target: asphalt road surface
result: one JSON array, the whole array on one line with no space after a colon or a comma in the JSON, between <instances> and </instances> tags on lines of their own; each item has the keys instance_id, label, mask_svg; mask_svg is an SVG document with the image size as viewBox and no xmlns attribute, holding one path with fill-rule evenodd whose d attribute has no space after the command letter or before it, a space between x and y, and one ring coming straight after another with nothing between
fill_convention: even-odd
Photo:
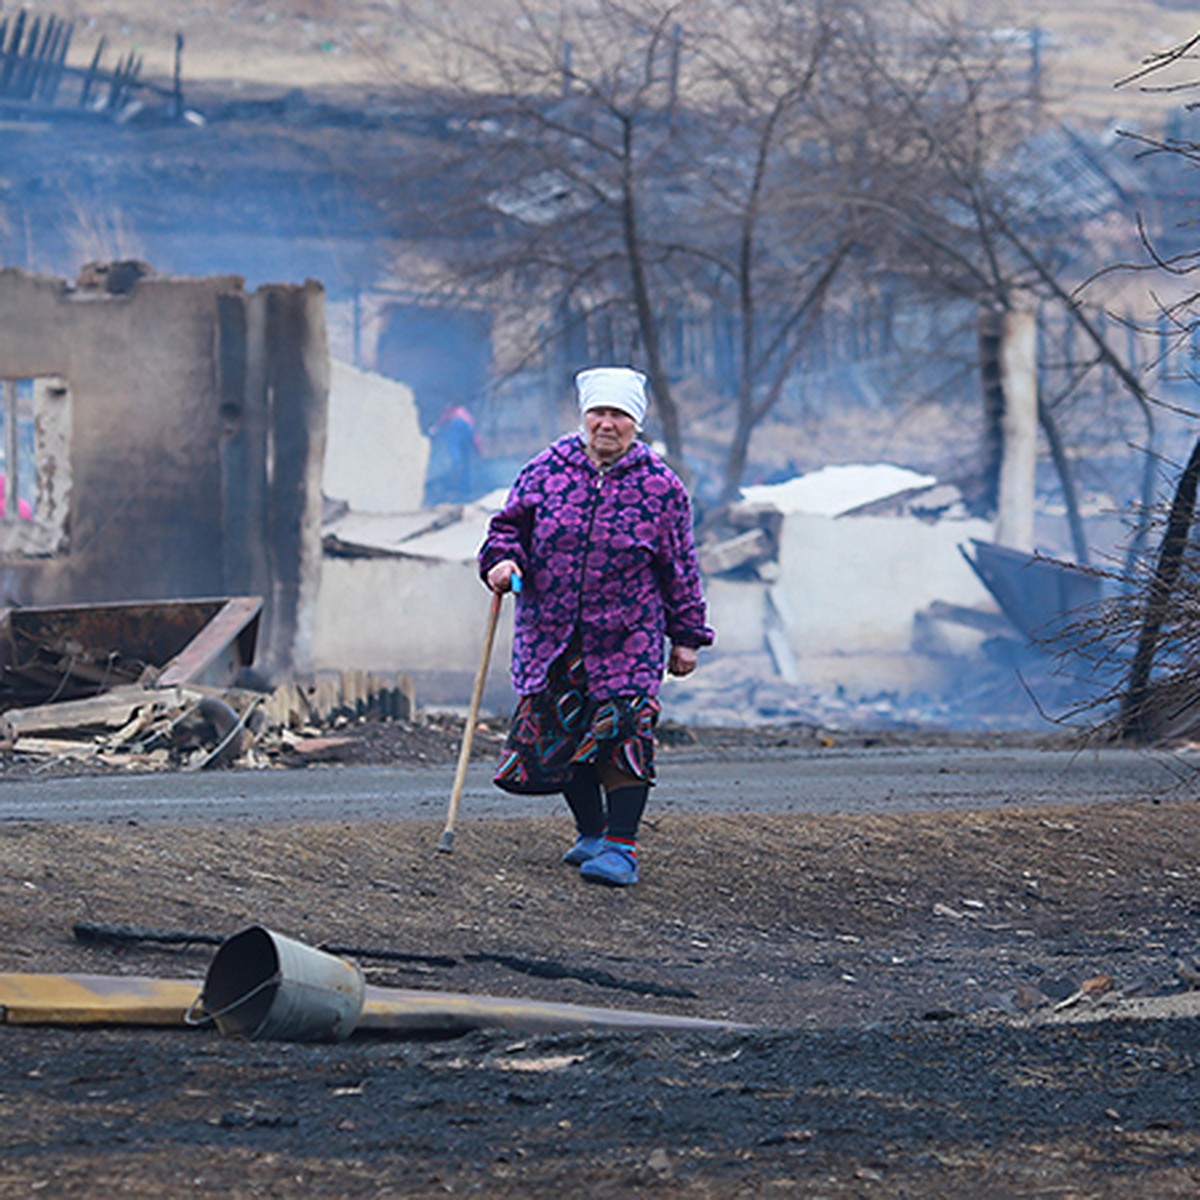
<instances>
[{"instance_id":1,"label":"asphalt road surface","mask_svg":"<svg viewBox=\"0 0 1200 1200\"><path fill-rule=\"evenodd\" d=\"M925 812L956 809L1178 798L1193 795L1200 780L1200 754L1195 751L986 749L921 747L855 750L757 751L733 755L664 750L659 759L660 779L651 804L660 811L800 813ZM444 819L452 782L453 767L325 767L290 770L187 772L0 781L0 822L195 824L236 821L349 821L391 819ZM458 816L459 826L473 817L518 817L545 813L554 799L507 796L491 786L488 763L471 767Z\"/></svg>"}]
</instances>

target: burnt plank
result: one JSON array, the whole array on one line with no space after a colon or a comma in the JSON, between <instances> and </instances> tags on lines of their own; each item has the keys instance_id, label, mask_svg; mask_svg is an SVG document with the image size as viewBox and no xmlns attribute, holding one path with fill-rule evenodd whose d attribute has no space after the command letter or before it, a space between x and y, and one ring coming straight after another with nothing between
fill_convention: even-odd
<instances>
[{"instance_id":1,"label":"burnt plank","mask_svg":"<svg viewBox=\"0 0 1200 1200\"><path fill-rule=\"evenodd\" d=\"M106 45L106 38L101 36L95 49L91 62L84 75L79 102L80 107L87 107L91 98L91 94L99 74L100 64Z\"/></svg>"},{"instance_id":2,"label":"burnt plank","mask_svg":"<svg viewBox=\"0 0 1200 1200\"><path fill-rule=\"evenodd\" d=\"M231 597L189 643L167 665L158 681L158 687L168 687L202 680L204 674L232 650L236 648L236 660L243 665L249 665L253 660L258 625L262 607L262 598L256 597Z\"/></svg>"},{"instance_id":3,"label":"burnt plank","mask_svg":"<svg viewBox=\"0 0 1200 1200\"><path fill-rule=\"evenodd\" d=\"M34 18L29 30L23 54L19 57L13 77L12 88L13 96L28 100L38 67L38 56L42 27L42 20L39 16Z\"/></svg>"},{"instance_id":4,"label":"burnt plank","mask_svg":"<svg viewBox=\"0 0 1200 1200\"><path fill-rule=\"evenodd\" d=\"M0 94L9 95L13 86L14 74L20 59L20 48L24 38L26 11L21 9L12 25L8 44L4 51L3 64L0 68Z\"/></svg>"}]
</instances>

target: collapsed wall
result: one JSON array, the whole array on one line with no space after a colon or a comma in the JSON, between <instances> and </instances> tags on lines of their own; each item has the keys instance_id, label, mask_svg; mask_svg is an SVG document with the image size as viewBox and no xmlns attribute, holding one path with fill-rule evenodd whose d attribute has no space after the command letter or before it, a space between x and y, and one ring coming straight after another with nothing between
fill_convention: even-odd
<instances>
[{"instance_id":1,"label":"collapsed wall","mask_svg":"<svg viewBox=\"0 0 1200 1200\"><path fill-rule=\"evenodd\" d=\"M320 567L321 473L330 375L321 285L268 285L248 294L238 277L157 278L140 262L91 265L74 281L0 269L0 350L5 456L20 485L0 518L0 605L19 606L256 594L265 600L258 669L269 679L307 668Z\"/></svg>"}]
</instances>

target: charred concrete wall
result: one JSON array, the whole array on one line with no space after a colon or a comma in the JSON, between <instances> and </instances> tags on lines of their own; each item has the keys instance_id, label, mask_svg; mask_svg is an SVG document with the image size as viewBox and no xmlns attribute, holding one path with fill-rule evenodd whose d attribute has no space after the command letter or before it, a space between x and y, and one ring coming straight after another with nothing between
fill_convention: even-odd
<instances>
[{"instance_id":1,"label":"charred concrete wall","mask_svg":"<svg viewBox=\"0 0 1200 1200\"><path fill-rule=\"evenodd\" d=\"M76 284L8 269L0 272L0 377L27 385L53 379L41 392L58 402L57 414L35 410L31 422L58 432L36 439L37 492L31 517L8 511L0 523L0 603L11 606L256 594L265 603L257 666L269 678L308 668L320 565L321 465L323 461L329 372L322 290L318 284L266 286L248 294L237 277L153 278L138 265L114 264L86 272Z\"/></svg>"},{"instance_id":2,"label":"charred concrete wall","mask_svg":"<svg viewBox=\"0 0 1200 1200\"><path fill-rule=\"evenodd\" d=\"M959 664L934 660L913 652L916 615L937 601L994 611L994 603L958 548L973 539L989 540L992 523L977 519L922 520L911 516L898 517L791 513L785 517L780 536L780 579L777 586L784 629L803 681L817 688L841 687L850 695L870 695L887 689L902 694L945 687L947 672L962 669Z\"/></svg>"},{"instance_id":3,"label":"charred concrete wall","mask_svg":"<svg viewBox=\"0 0 1200 1200\"><path fill-rule=\"evenodd\" d=\"M406 513L421 509L430 454L430 442L420 431L415 399L410 387L374 373L363 371L334 358L331 363L327 445L322 487L327 500L345 503L351 511L366 513Z\"/></svg>"}]
</instances>

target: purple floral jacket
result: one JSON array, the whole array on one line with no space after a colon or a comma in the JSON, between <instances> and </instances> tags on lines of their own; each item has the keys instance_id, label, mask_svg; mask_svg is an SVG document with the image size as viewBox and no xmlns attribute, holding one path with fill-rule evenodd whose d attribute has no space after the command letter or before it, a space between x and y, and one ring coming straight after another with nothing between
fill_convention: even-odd
<instances>
[{"instance_id":1,"label":"purple floral jacket","mask_svg":"<svg viewBox=\"0 0 1200 1200\"><path fill-rule=\"evenodd\" d=\"M603 473L588 458L579 434L563 436L527 463L516 479L503 509L493 517L478 557L481 578L498 562L509 558L518 564L524 588L516 600L512 677L516 692L529 695L545 687L549 666L566 647L575 629L580 630L589 696L596 700L631 694L657 695L663 678L665 643L698 648L712 643L693 538L690 503L680 479L651 448L638 441Z\"/></svg>"}]
</instances>

